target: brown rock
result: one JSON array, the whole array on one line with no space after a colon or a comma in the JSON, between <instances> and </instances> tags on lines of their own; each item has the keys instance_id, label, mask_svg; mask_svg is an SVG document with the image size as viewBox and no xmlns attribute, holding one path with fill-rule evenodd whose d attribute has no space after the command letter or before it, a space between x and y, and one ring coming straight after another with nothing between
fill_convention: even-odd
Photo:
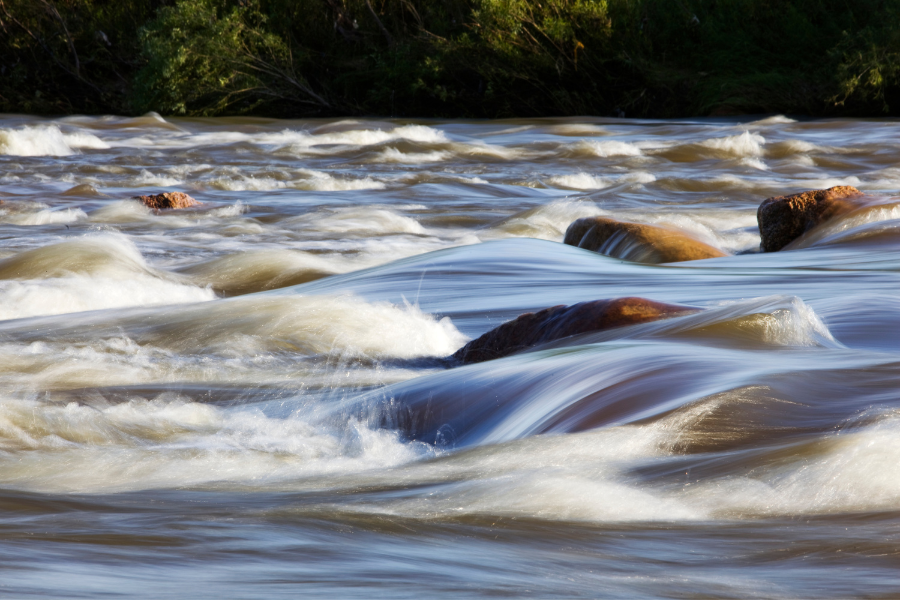
<instances>
[{"instance_id":1,"label":"brown rock","mask_svg":"<svg viewBox=\"0 0 900 600\"><path fill-rule=\"evenodd\" d=\"M564 243L625 260L654 264L687 261L727 256L727 253L693 238L682 232L664 227L619 221L603 217L586 217L574 221L566 231Z\"/></svg>"},{"instance_id":2,"label":"brown rock","mask_svg":"<svg viewBox=\"0 0 900 600\"><path fill-rule=\"evenodd\" d=\"M156 210L169 209L182 209L198 205L200 203L188 195L181 192L167 192L159 194L133 197L140 201L149 208Z\"/></svg>"},{"instance_id":3,"label":"brown rock","mask_svg":"<svg viewBox=\"0 0 900 600\"><path fill-rule=\"evenodd\" d=\"M535 313L526 313L488 332L467 344L451 356L465 363L476 363L503 357L520 350L573 335L592 332L662 319L697 311L695 308L661 303L638 297L617 298L578 303L570 306L560 305L545 309Z\"/></svg>"},{"instance_id":4,"label":"brown rock","mask_svg":"<svg viewBox=\"0 0 900 600\"><path fill-rule=\"evenodd\" d=\"M761 248L763 252L774 252L780 250L806 232L836 216L847 213L861 206L865 197L858 189L850 186L840 186L822 190L814 190L792 195L768 198L758 208L757 216L761 239Z\"/></svg>"}]
</instances>

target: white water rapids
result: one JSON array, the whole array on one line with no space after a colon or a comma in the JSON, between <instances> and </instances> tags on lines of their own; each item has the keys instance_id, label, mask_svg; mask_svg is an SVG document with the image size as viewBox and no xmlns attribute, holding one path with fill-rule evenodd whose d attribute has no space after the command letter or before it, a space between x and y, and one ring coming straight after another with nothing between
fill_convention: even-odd
<instances>
[{"instance_id":1,"label":"white water rapids","mask_svg":"<svg viewBox=\"0 0 900 600\"><path fill-rule=\"evenodd\" d=\"M781 117L660 121L587 118L466 122L370 120L166 119L152 113L141 117L0 117L0 597L420 597L889 598L899 589L893 557L900 551L900 211L895 204L833 220L784 252L760 254L756 209L766 197L844 184L886 198L900 193L900 124L891 120L804 121ZM703 312L561 340L498 360L464 366L446 358L470 340L526 311L624 295L689 305ZM672 227L728 253L722 258L658 265L628 262L559 243L570 222L590 215ZM131 197L162 191L185 191L202 203L188 210L152 211Z\"/></svg>"}]
</instances>

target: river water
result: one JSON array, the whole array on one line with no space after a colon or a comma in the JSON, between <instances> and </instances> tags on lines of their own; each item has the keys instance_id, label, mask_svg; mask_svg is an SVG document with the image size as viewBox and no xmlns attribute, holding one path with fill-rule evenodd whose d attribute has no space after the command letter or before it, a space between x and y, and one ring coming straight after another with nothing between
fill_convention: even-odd
<instances>
[{"instance_id":1,"label":"river water","mask_svg":"<svg viewBox=\"0 0 900 600\"><path fill-rule=\"evenodd\" d=\"M462 122L367 120L164 119L152 114L141 117L0 117L0 477L0 597L260 598L315 597L894 598L900 591L900 211L892 206L830 223L801 248L761 255L755 210L766 197L845 184L886 197L900 191L900 122L888 120L799 121L788 118L663 121L588 118ZM625 295L708 309L697 314L575 338L494 361L462 367L445 359L464 343L525 311ZM630 263L559 243L569 222L591 214L676 227L731 254L727 257L664 265ZM195 209L154 213L129 197L165 190L186 191L204 204Z\"/></svg>"}]
</instances>

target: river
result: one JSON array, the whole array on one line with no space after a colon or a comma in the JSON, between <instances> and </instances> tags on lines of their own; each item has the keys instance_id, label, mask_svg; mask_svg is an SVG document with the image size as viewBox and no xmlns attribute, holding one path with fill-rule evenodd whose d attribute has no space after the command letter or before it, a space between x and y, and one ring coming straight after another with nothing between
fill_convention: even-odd
<instances>
[{"instance_id":1,"label":"river","mask_svg":"<svg viewBox=\"0 0 900 600\"><path fill-rule=\"evenodd\" d=\"M844 184L884 197L900 192L900 122L893 120L807 120L782 117L656 121L592 118L483 121L176 119L150 114L138 118L0 116L0 598L82 598L392 598L581 597L628 598L894 598L900 591L900 210L893 206L831 223L805 247L760 254L756 209L767 197ZM465 367L446 359L465 343L519 314L555 305L634 295L707 310L644 327L627 327ZM560 243L572 220L596 215L679 228L730 255L660 266L628 262ZM203 203L194 209L153 212L130 197L178 189ZM413 431L407 416L422 409L431 426Z\"/></svg>"}]
</instances>

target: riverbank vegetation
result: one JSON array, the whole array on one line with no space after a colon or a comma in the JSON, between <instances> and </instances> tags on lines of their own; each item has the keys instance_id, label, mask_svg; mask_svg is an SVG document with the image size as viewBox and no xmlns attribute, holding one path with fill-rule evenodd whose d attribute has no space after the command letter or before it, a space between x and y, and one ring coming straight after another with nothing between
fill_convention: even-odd
<instances>
[{"instance_id":1,"label":"riverbank vegetation","mask_svg":"<svg viewBox=\"0 0 900 600\"><path fill-rule=\"evenodd\" d=\"M662 117L756 113L871 116L900 114L900 0L385 0L0 0L0 111L34 113L144 113L203 116L249 114L285 117L355 115L489 118L587 114Z\"/></svg>"}]
</instances>

